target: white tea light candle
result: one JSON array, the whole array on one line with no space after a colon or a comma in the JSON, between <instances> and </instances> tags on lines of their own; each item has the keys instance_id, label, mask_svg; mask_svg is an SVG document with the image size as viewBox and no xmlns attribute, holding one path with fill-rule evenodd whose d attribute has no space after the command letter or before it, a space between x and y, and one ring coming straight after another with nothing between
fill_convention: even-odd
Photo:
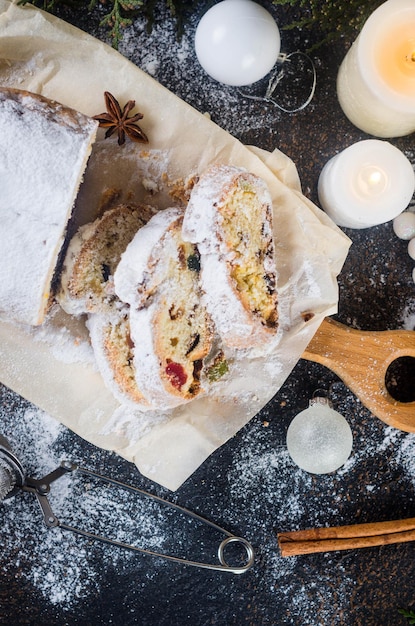
<instances>
[{"instance_id":1,"label":"white tea light candle","mask_svg":"<svg viewBox=\"0 0 415 626\"><path fill-rule=\"evenodd\" d=\"M213 78L219 82L233 86L246 86L259 80L269 73L277 61L280 50L280 35L278 27L270 13L261 6L250 0L224 0L207 11L200 21L196 30L195 39L195 49L198 60L205 71Z\"/></svg>"},{"instance_id":2,"label":"white tea light candle","mask_svg":"<svg viewBox=\"0 0 415 626\"><path fill-rule=\"evenodd\" d=\"M318 194L321 206L337 225L350 228L361 229L384 223L396 217L408 206L415 189L415 174L410 162L402 152L388 142L374 139L356 142L334 157L324 166L318 181Z\"/></svg>"},{"instance_id":3,"label":"white tea light candle","mask_svg":"<svg viewBox=\"0 0 415 626\"><path fill-rule=\"evenodd\" d=\"M390 138L406 135L415 131L415 0L389 0L383 4L368 18L361 32L344 59L339 70L337 82L337 93L340 104L345 114L354 125L365 132L378 137Z\"/></svg>"}]
</instances>

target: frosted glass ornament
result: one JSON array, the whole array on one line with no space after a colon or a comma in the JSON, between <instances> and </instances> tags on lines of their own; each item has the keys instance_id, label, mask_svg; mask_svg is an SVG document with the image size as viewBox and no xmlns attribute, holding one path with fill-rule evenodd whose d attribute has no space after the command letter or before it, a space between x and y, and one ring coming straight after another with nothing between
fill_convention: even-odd
<instances>
[{"instance_id":1,"label":"frosted glass ornament","mask_svg":"<svg viewBox=\"0 0 415 626\"><path fill-rule=\"evenodd\" d=\"M296 415L289 427L287 433L287 446L289 454L296 465L307 472L315 474L324 474L333 472L342 466L348 459L352 450L353 438L351 429L345 418L332 408L330 401L324 397L316 397L311 400L308 408Z\"/></svg>"}]
</instances>

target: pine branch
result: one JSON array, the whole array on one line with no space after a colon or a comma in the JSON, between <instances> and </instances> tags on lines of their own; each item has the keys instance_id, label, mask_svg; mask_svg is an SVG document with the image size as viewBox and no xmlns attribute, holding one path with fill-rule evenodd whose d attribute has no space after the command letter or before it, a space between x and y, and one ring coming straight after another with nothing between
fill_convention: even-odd
<instances>
[{"instance_id":1,"label":"pine branch","mask_svg":"<svg viewBox=\"0 0 415 626\"><path fill-rule=\"evenodd\" d=\"M356 36L371 13L382 4L385 0L367 0L363 2L359 0L273 0L274 6L289 6L297 9L298 18L283 29L291 30L295 28L302 29L311 29L315 27L322 33L320 41L312 47L314 49L327 42L343 36Z\"/></svg>"},{"instance_id":2,"label":"pine branch","mask_svg":"<svg viewBox=\"0 0 415 626\"><path fill-rule=\"evenodd\" d=\"M95 8L99 8L102 16L99 25L107 29L111 39L113 47L117 48L123 36L123 30L133 23L133 19L140 13L145 16L147 23L147 29L150 33L154 24L157 5L165 4L169 10L171 15L175 20L178 37L182 34L185 22L193 10L209 4L209 0L18 0L18 4L32 4L50 13L56 13L60 7L71 7L72 10L92 12Z\"/></svg>"},{"instance_id":3,"label":"pine branch","mask_svg":"<svg viewBox=\"0 0 415 626\"><path fill-rule=\"evenodd\" d=\"M118 48L119 44L122 39L122 30L132 24L134 15L143 7L143 0L112 0L113 5L111 9L103 18L100 23L100 25L108 28L112 41L113 47ZM96 4L98 0L93 0L89 7L93 8Z\"/></svg>"},{"instance_id":4,"label":"pine branch","mask_svg":"<svg viewBox=\"0 0 415 626\"><path fill-rule=\"evenodd\" d=\"M415 623L415 611L412 610L398 609L398 612L405 617L410 625L414 625Z\"/></svg>"},{"instance_id":5,"label":"pine branch","mask_svg":"<svg viewBox=\"0 0 415 626\"><path fill-rule=\"evenodd\" d=\"M124 29L132 23L134 18L139 14L144 15L147 21L147 28L150 33L156 19L157 7L163 4L168 8L171 15L175 21L178 37L182 34L187 19L196 8L201 13L214 4L214 0L18 0L19 4L31 3L53 13L61 6L71 6L73 10L84 11L91 11L95 8L99 8L102 17L99 25L108 29L113 45L116 49L122 38ZM384 0L310 0L272 0L272 5L290 7L296 16L292 22L282 28L287 29L311 29L316 28L321 35L321 39L313 48L318 47L324 43L345 35L355 35L361 28L368 17Z\"/></svg>"}]
</instances>

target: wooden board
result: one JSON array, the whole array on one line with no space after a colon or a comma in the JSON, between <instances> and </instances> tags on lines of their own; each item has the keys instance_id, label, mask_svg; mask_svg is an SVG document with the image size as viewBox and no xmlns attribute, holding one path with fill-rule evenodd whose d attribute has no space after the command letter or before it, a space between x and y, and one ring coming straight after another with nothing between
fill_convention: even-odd
<instances>
[{"instance_id":1,"label":"wooden board","mask_svg":"<svg viewBox=\"0 0 415 626\"><path fill-rule=\"evenodd\" d=\"M352 329L329 318L325 318L301 358L322 364L338 375L374 415L389 425L407 432L415 432L415 402L400 402L392 397L386 387L385 378L388 367L397 359L403 357L415 357L415 332L407 330L377 331L361 331Z\"/></svg>"}]
</instances>

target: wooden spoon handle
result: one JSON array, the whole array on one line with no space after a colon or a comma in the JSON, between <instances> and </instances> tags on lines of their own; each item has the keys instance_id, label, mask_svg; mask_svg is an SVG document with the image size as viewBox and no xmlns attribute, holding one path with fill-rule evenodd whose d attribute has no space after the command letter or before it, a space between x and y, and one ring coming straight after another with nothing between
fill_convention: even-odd
<instances>
[{"instance_id":1,"label":"wooden spoon handle","mask_svg":"<svg viewBox=\"0 0 415 626\"><path fill-rule=\"evenodd\" d=\"M329 318L325 318L301 357L322 364L336 373L370 411L376 416L391 426L409 432L415 432L415 401L403 403L394 399L386 389L385 380L386 371L391 363L398 358L406 356L415 357L415 332L403 330L383 331L361 331L349 328Z\"/></svg>"}]
</instances>

